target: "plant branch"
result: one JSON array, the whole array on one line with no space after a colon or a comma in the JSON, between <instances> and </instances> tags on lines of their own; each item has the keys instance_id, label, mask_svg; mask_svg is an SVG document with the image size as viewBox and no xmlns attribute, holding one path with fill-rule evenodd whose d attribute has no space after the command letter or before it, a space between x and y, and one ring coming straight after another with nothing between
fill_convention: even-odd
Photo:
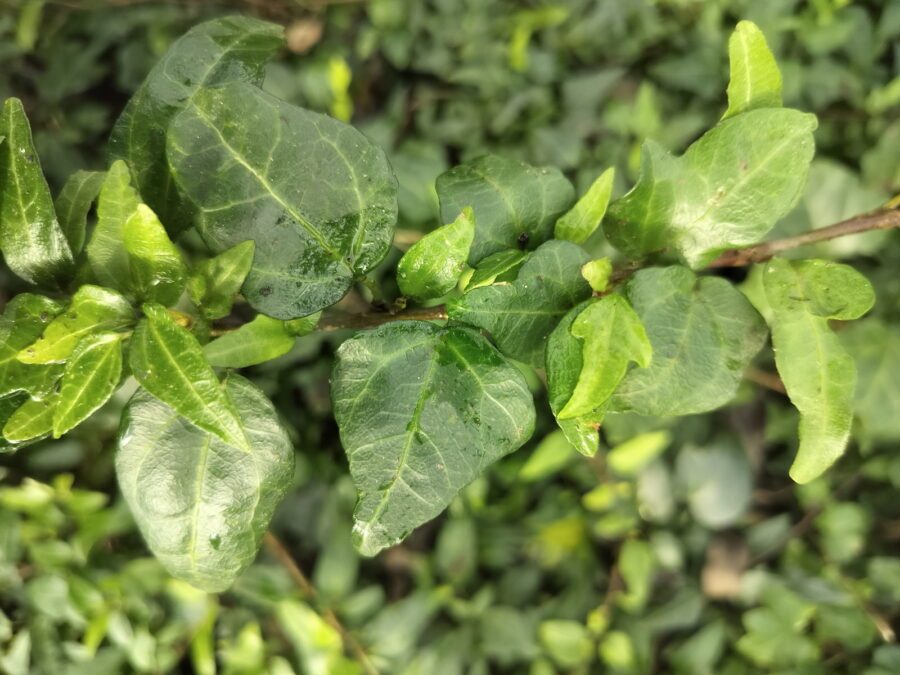
<instances>
[{"instance_id":1,"label":"plant branch","mask_svg":"<svg viewBox=\"0 0 900 675\"><path fill-rule=\"evenodd\" d=\"M855 216L830 226L810 231L799 235L761 243L747 248L726 251L712 262L708 268L739 267L766 261L781 252L833 239L876 230L885 230L900 227L900 200L895 199L882 208L868 213Z\"/></svg>"},{"instance_id":2,"label":"plant branch","mask_svg":"<svg viewBox=\"0 0 900 675\"><path fill-rule=\"evenodd\" d=\"M378 671L371 662L363 647L355 638L340 622L337 616L330 608L321 606L318 594L283 543L270 531L264 535L264 543L268 551L284 568L305 599L317 606L322 617L341 637L345 646L353 655L360 664L367 675L379 675Z\"/></svg>"},{"instance_id":3,"label":"plant branch","mask_svg":"<svg viewBox=\"0 0 900 675\"><path fill-rule=\"evenodd\" d=\"M317 325L315 330L327 332L346 329L357 329L370 328L394 321L407 320L446 320L448 317L445 305L440 305L432 307L411 309L397 312L370 312L357 314L329 312L324 313Z\"/></svg>"}]
</instances>

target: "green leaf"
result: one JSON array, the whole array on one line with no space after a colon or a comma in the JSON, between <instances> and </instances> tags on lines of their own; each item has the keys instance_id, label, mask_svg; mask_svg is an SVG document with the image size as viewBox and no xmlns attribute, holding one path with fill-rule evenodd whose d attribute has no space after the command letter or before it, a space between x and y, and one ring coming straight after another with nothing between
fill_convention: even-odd
<instances>
[{"instance_id":1,"label":"green leaf","mask_svg":"<svg viewBox=\"0 0 900 675\"><path fill-rule=\"evenodd\" d=\"M610 205L604 227L610 242L629 257L638 258L667 247L675 247L693 268L704 267L722 250L756 243L793 207L802 194L809 165L814 151L813 132L817 125L815 116L788 109L758 109L724 120L689 147L682 157L674 157L651 141L644 144L639 181L630 192Z\"/></svg>"},{"instance_id":2,"label":"green leaf","mask_svg":"<svg viewBox=\"0 0 900 675\"><path fill-rule=\"evenodd\" d=\"M201 429L216 435L231 446L250 451L249 442L234 405L209 364L197 339L188 331L177 324L163 306L147 303L143 308L145 315L135 330L130 347L130 365L136 379L151 393Z\"/></svg>"},{"instance_id":3,"label":"green leaf","mask_svg":"<svg viewBox=\"0 0 900 675\"><path fill-rule=\"evenodd\" d=\"M6 140L0 147L0 246L6 263L13 272L29 283L58 287L74 269L73 256L56 216L50 191L43 173L32 139L31 129L20 99L10 98L5 101L0 128L0 135L4 135Z\"/></svg>"},{"instance_id":4,"label":"green leaf","mask_svg":"<svg viewBox=\"0 0 900 675\"><path fill-rule=\"evenodd\" d=\"M584 265L581 270L581 274L589 284L595 293L602 293L606 291L608 287L614 271L610 259L604 257L589 262Z\"/></svg>"},{"instance_id":5,"label":"green leaf","mask_svg":"<svg viewBox=\"0 0 900 675\"><path fill-rule=\"evenodd\" d=\"M283 321L262 315L258 315L250 322L241 326L236 330L216 339L204 346L203 351L210 364L216 367L240 368L258 364L274 359L290 351L294 344L296 338L288 329Z\"/></svg>"},{"instance_id":6,"label":"green leaf","mask_svg":"<svg viewBox=\"0 0 900 675\"><path fill-rule=\"evenodd\" d=\"M448 313L451 318L487 330L503 353L512 358L540 367L543 363L544 345L551 331L570 308L590 296L590 288L580 273L581 268L589 259L588 253L573 243L553 240L544 244L534 252L521 268L515 282L476 288L448 304Z\"/></svg>"},{"instance_id":7,"label":"green leaf","mask_svg":"<svg viewBox=\"0 0 900 675\"><path fill-rule=\"evenodd\" d=\"M493 254L483 259L465 284L464 290L468 291L479 287L501 282L514 280L519 269L530 256L528 252L517 249L508 249Z\"/></svg>"},{"instance_id":8,"label":"green leaf","mask_svg":"<svg viewBox=\"0 0 900 675\"><path fill-rule=\"evenodd\" d=\"M118 293L109 289L91 285L84 285L76 291L68 308L48 325L39 339L20 351L18 358L21 362L31 364L61 363L65 362L83 337L100 332L128 330L134 323L135 319L134 311L126 299Z\"/></svg>"},{"instance_id":9,"label":"green leaf","mask_svg":"<svg viewBox=\"0 0 900 675\"><path fill-rule=\"evenodd\" d=\"M198 264L188 283L188 289L192 300L207 319L213 320L227 316L231 311L235 295L238 293L252 266L255 248L254 241L245 241L226 250L214 257Z\"/></svg>"},{"instance_id":10,"label":"green leaf","mask_svg":"<svg viewBox=\"0 0 900 675\"><path fill-rule=\"evenodd\" d=\"M622 296L610 295L591 303L578 313L570 328L570 333L577 339L583 342L582 369L570 398L557 416L562 419L569 419L585 415L606 405L618 385L626 374L629 363L633 361L644 368L650 365L652 348L642 324L632 308Z\"/></svg>"},{"instance_id":11,"label":"green leaf","mask_svg":"<svg viewBox=\"0 0 900 675\"><path fill-rule=\"evenodd\" d=\"M406 296L421 300L436 298L447 294L456 286L460 276L465 268L475 232L475 221L472 209L467 207L456 218L452 223L440 227L425 236L411 247L403 256L398 264L397 273L398 284L401 292Z\"/></svg>"},{"instance_id":12,"label":"green leaf","mask_svg":"<svg viewBox=\"0 0 900 675\"><path fill-rule=\"evenodd\" d=\"M168 155L177 184L199 209L197 226L207 244L217 253L251 238L256 245L252 268L243 286L243 294L254 308L275 318L288 319L307 315L336 303L356 280L378 264L390 248L397 215L397 184L383 152L358 131L332 118L289 105L245 83L233 83L213 89L201 89L173 122L168 133Z\"/></svg>"},{"instance_id":13,"label":"green leaf","mask_svg":"<svg viewBox=\"0 0 900 675\"><path fill-rule=\"evenodd\" d=\"M627 285L625 294L644 326L653 348L653 361L647 368L634 369L628 373L612 399L610 410L635 412L642 415L663 416L686 415L709 411L725 405L732 399L747 367L766 341L766 330L763 320L743 295L724 279L713 277L697 277L685 267L672 266L664 268L649 268L637 272Z\"/></svg>"},{"instance_id":14,"label":"green leaf","mask_svg":"<svg viewBox=\"0 0 900 675\"><path fill-rule=\"evenodd\" d=\"M777 108L782 106L782 80L779 68L762 32L752 21L739 21L729 40L730 80L728 86L728 107L722 119L741 113L758 108Z\"/></svg>"},{"instance_id":15,"label":"green leaf","mask_svg":"<svg viewBox=\"0 0 900 675\"><path fill-rule=\"evenodd\" d=\"M108 401L118 387L122 373L122 335L113 333L101 333L83 338L67 362L61 382L59 396L53 415L53 437L58 438L81 423Z\"/></svg>"},{"instance_id":16,"label":"green leaf","mask_svg":"<svg viewBox=\"0 0 900 675\"><path fill-rule=\"evenodd\" d=\"M62 305L55 301L39 295L23 293L12 299L7 305L0 321L0 399L18 391L24 391L34 398L43 398L49 391L62 372L62 368L54 365L28 365L21 362L18 358L20 351L41 336L47 326L62 310Z\"/></svg>"},{"instance_id":17,"label":"green leaf","mask_svg":"<svg viewBox=\"0 0 900 675\"><path fill-rule=\"evenodd\" d=\"M20 392L0 398L0 430L4 427L6 423L19 407L29 399L28 395L23 392ZM21 445L6 440L0 432L0 453L9 453L15 451Z\"/></svg>"},{"instance_id":18,"label":"green leaf","mask_svg":"<svg viewBox=\"0 0 900 675\"><path fill-rule=\"evenodd\" d=\"M246 447L235 446L191 424L170 407L141 389L135 394L124 411L115 463L120 488L150 549L171 574L211 593L226 590L253 560L275 509L292 483L295 450L270 401L253 383L232 374L224 384L237 412L242 436L245 432L250 442Z\"/></svg>"},{"instance_id":19,"label":"green leaf","mask_svg":"<svg viewBox=\"0 0 900 675\"><path fill-rule=\"evenodd\" d=\"M770 323L777 368L791 401L800 413L800 446L790 470L791 477L798 483L806 483L819 476L843 454L849 437L853 416L853 402L857 376L855 363L827 323L829 319L851 320L862 316L874 304L874 292L868 281L851 267L822 260L790 261L775 259L766 265L763 277L766 299L773 312Z\"/></svg>"},{"instance_id":20,"label":"green leaf","mask_svg":"<svg viewBox=\"0 0 900 675\"><path fill-rule=\"evenodd\" d=\"M123 242L123 230L127 221L140 204L140 197L131 183L131 174L127 164L120 160L114 162L106 174L99 194L97 210L97 222L86 248L88 260L96 278L104 285L124 291L128 289L130 274L128 255Z\"/></svg>"},{"instance_id":21,"label":"green leaf","mask_svg":"<svg viewBox=\"0 0 900 675\"><path fill-rule=\"evenodd\" d=\"M844 345L853 358L858 370L858 379L855 398L855 416L860 421L859 435L866 441L900 441L900 415L895 414L900 408L900 388L894 375L900 372L900 329L895 325L886 326L877 319L866 319L848 327L839 334Z\"/></svg>"},{"instance_id":22,"label":"green leaf","mask_svg":"<svg viewBox=\"0 0 900 675\"><path fill-rule=\"evenodd\" d=\"M117 121L109 141L110 153L113 158L126 160L132 168L143 200L156 212L170 232L176 233L191 226L192 209L176 192L166 158L166 131L177 113L189 104L200 89L235 81L262 84L266 63L283 45L283 29L279 26L247 17L226 17L212 20L196 26L175 42L150 72Z\"/></svg>"},{"instance_id":23,"label":"green leaf","mask_svg":"<svg viewBox=\"0 0 900 675\"><path fill-rule=\"evenodd\" d=\"M443 222L451 222L466 206L471 206L475 214L476 228L474 241L469 254L469 263L474 266L488 256L502 250L520 247L535 248L552 237L554 224L571 206L575 198L574 188L558 169L546 167L536 167L517 161L494 155L486 155L453 168L438 177L436 184Z\"/></svg>"},{"instance_id":24,"label":"green leaf","mask_svg":"<svg viewBox=\"0 0 900 675\"><path fill-rule=\"evenodd\" d=\"M354 538L359 551L370 556L399 542L415 528L439 514L462 488L479 476L488 465L521 446L533 432L535 415L531 394L520 372L512 366L479 333L463 327L444 328L425 322L398 322L367 331L345 342L338 350L332 389L335 415L359 497L354 517Z\"/></svg>"},{"instance_id":25,"label":"green leaf","mask_svg":"<svg viewBox=\"0 0 900 675\"><path fill-rule=\"evenodd\" d=\"M28 399L9 417L3 428L3 436L9 443L20 443L38 440L50 435L52 429L54 411L59 399L59 394L54 394L42 400Z\"/></svg>"},{"instance_id":26,"label":"green leaf","mask_svg":"<svg viewBox=\"0 0 900 675\"><path fill-rule=\"evenodd\" d=\"M555 238L571 241L578 244L584 243L598 227L606 212L612 192L615 173L615 168L609 168L598 177L587 191L569 211L556 221L554 232Z\"/></svg>"},{"instance_id":27,"label":"green leaf","mask_svg":"<svg viewBox=\"0 0 900 675\"><path fill-rule=\"evenodd\" d=\"M185 288L187 271L180 252L170 239L155 213L146 204L140 204L124 225L122 230L123 244L128 256L131 289L138 300L159 303L167 306L175 304Z\"/></svg>"},{"instance_id":28,"label":"green leaf","mask_svg":"<svg viewBox=\"0 0 900 675\"><path fill-rule=\"evenodd\" d=\"M60 226L68 242L71 251L76 255L82 251L85 241L87 221L87 216L93 203L97 198L105 178L105 172L78 170L70 176L55 200L55 209Z\"/></svg>"}]
</instances>

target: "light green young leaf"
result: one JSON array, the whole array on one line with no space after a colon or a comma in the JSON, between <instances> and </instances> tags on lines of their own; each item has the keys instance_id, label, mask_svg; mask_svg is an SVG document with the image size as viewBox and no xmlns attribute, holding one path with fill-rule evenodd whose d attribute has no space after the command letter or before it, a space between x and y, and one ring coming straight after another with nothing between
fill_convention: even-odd
<instances>
[{"instance_id":1,"label":"light green young leaf","mask_svg":"<svg viewBox=\"0 0 900 675\"><path fill-rule=\"evenodd\" d=\"M131 182L131 174L128 166L122 159L114 162L106 174L98 197L97 222L86 248L88 260L95 276L102 284L123 291L127 290L130 278L129 259L123 243L123 229L129 217L136 211L141 199Z\"/></svg>"},{"instance_id":2,"label":"light green young leaf","mask_svg":"<svg viewBox=\"0 0 900 675\"><path fill-rule=\"evenodd\" d=\"M256 244L252 240L248 240L232 247L212 258L198 264L188 282L188 290L192 300L206 318L210 320L218 319L228 315L231 311L235 295L238 293L251 268Z\"/></svg>"},{"instance_id":3,"label":"light green young leaf","mask_svg":"<svg viewBox=\"0 0 900 675\"><path fill-rule=\"evenodd\" d=\"M192 226L192 207L180 197L175 189L166 159L166 131L176 114L191 102L194 96L201 88L221 85L227 82L238 81L261 85L264 78L265 64L283 44L283 30L280 26L248 17L223 17L197 25L176 41L150 72L117 121L110 138L109 146L112 157L125 160L134 168L136 181L144 201L157 213L167 229L174 234Z\"/></svg>"},{"instance_id":4,"label":"light green young leaf","mask_svg":"<svg viewBox=\"0 0 900 675\"><path fill-rule=\"evenodd\" d=\"M406 296L421 300L433 299L445 295L453 289L464 269L475 234L475 221L472 209L467 207L456 218L452 223L440 227L426 235L407 250L399 262L397 270L397 278L400 291Z\"/></svg>"},{"instance_id":5,"label":"light green young leaf","mask_svg":"<svg viewBox=\"0 0 900 675\"><path fill-rule=\"evenodd\" d=\"M582 369L570 398L557 416L562 419L570 419L586 415L605 406L627 371L629 363L633 361L643 368L650 365L652 349L643 325L626 300L619 295L610 295L591 303L578 314L571 326L570 331L573 336L583 342Z\"/></svg>"},{"instance_id":6,"label":"light green young leaf","mask_svg":"<svg viewBox=\"0 0 900 675\"><path fill-rule=\"evenodd\" d=\"M185 287L187 271L180 252L170 239L155 213L146 204L139 204L122 228L122 242L128 257L128 263L130 274L130 288L138 300L158 303L166 306L175 305Z\"/></svg>"},{"instance_id":7,"label":"light green young leaf","mask_svg":"<svg viewBox=\"0 0 900 675\"><path fill-rule=\"evenodd\" d=\"M55 200L55 208L60 226L68 242L71 251L76 255L82 251L85 241L87 220L87 216L92 204L97 198L105 178L105 172L78 170L70 176Z\"/></svg>"},{"instance_id":8,"label":"light green young leaf","mask_svg":"<svg viewBox=\"0 0 900 675\"><path fill-rule=\"evenodd\" d=\"M606 212L612 192L615 173L615 168L609 168L598 177L587 191L569 211L556 222L554 232L555 238L571 241L578 244L584 243L598 227Z\"/></svg>"},{"instance_id":9,"label":"light green young leaf","mask_svg":"<svg viewBox=\"0 0 900 675\"><path fill-rule=\"evenodd\" d=\"M58 401L54 409L52 429L54 438L58 438L81 423L108 401L118 387L122 373L122 335L114 333L101 333L83 338L67 362L61 382Z\"/></svg>"},{"instance_id":10,"label":"light green young leaf","mask_svg":"<svg viewBox=\"0 0 900 675\"><path fill-rule=\"evenodd\" d=\"M241 326L236 330L221 336L204 346L203 351L211 366L218 367L240 368L254 365L274 359L290 351L294 344L296 338L288 329L283 321L259 314L250 322Z\"/></svg>"},{"instance_id":11,"label":"light green young leaf","mask_svg":"<svg viewBox=\"0 0 900 675\"><path fill-rule=\"evenodd\" d=\"M307 315L336 303L356 280L378 264L390 248L397 216L397 184L383 151L352 127L331 118L287 104L244 82L198 91L168 129L168 155L176 183L198 208L197 226L206 243L218 253L250 238L257 244L251 270L243 286L243 294L255 309L276 318L289 319Z\"/></svg>"},{"instance_id":12,"label":"light green young leaf","mask_svg":"<svg viewBox=\"0 0 900 675\"><path fill-rule=\"evenodd\" d=\"M625 294L644 326L653 348L653 361L647 368L633 369L628 373L613 397L610 410L635 412L642 415L663 416L686 415L710 411L726 404L732 399L747 367L764 344L766 337L765 323L743 295L724 279L715 277L697 277L685 267L673 266L664 268L649 268L637 272L627 285Z\"/></svg>"},{"instance_id":13,"label":"light green young leaf","mask_svg":"<svg viewBox=\"0 0 900 675\"><path fill-rule=\"evenodd\" d=\"M448 304L448 314L453 319L487 330L503 353L512 358L540 367L543 363L544 345L552 330L569 309L590 295L590 287L581 275L581 268L589 259L588 254L578 246L569 242L553 240L544 244L535 251L521 268L515 282L476 288Z\"/></svg>"},{"instance_id":14,"label":"light green young leaf","mask_svg":"<svg viewBox=\"0 0 900 675\"><path fill-rule=\"evenodd\" d=\"M436 185L443 222L451 222L466 206L471 206L475 214L476 228L474 241L469 254L469 263L474 266L488 256L501 250L526 247L533 249L551 238L556 220L571 207L575 197L574 187L556 168L536 167L517 161L494 155L486 155L452 168L437 178Z\"/></svg>"},{"instance_id":15,"label":"light green young leaf","mask_svg":"<svg viewBox=\"0 0 900 675\"><path fill-rule=\"evenodd\" d=\"M610 205L604 227L610 242L629 257L638 258L667 247L675 247L693 268L704 267L722 250L756 243L793 207L802 194L814 149L813 132L817 124L815 116L788 109L768 108L753 110L722 121L698 140L680 157L674 157L652 142L645 142L639 181L630 192Z\"/></svg>"},{"instance_id":16,"label":"light green young leaf","mask_svg":"<svg viewBox=\"0 0 900 675\"><path fill-rule=\"evenodd\" d=\"M396 322L360 334L340 346L333 376L332 396L341 439L350 462L350 470L359 494L355 515L354 536L359 552L370 556L399 542L418 526L438 515L461 489L481 474L488 465L521 446L533 432L535 415L531 394L523 377L478 332L462 327L443 328L428 322Z\"/></svg>"},{"instance_id":17,"label":"light green young leaf","mask_svg":"<svg viewBox=\"0 0 900 675\"><path fill-rule=\"evenodd\" d=\"M584 265L581 270L582 275L589 284L595 293L602 293L606 291L613 273L613 267L609 258L604 257L589 262Z\"/></svg>"},{"instance_id":18,"label":"light green young leaf","mask_svg":"<svg viewBox=\"0 0 900 675\"><path fill-rule=\"evenodd\" d=\"M135 318L134 310L125 298L118 293L109 289L91 285L84 285L76 291L68 308L47 325L42 336L19 352L18 358L22 363L33 364L60 363L65 362L83 337L100 332L111 332L127 330L134 324Z\"/></svg>"},{"instance_id":19,"label":"light green young leaf","mask_svg":"<svg viewBox=\"0 0 900 675\"><path fill-rule=\"evenodd\" d=\"M307 605L295 600L282 600L275 607L275 615L284 634L292 645L303 668L302 672L311 675L354 675L361 672L358 664L351 662L344 656L343 641L339 632L322 618L319 614Z\"/></svg>"},{"instance_id":20,"label":"light green young leaf","mask_svg":"<svg viewBox=\"0 0 900 675\"><path fill-rule=\"evenodd\" d=\"M21 443L38 440L50 435L52 428L53 417L55 408L59 400L59 394L54 394L42 400L28 399L8 418L2 432L5 440L11 443Z\"/></svg>"},{"instance_id":21,"label":"light green young leaf","mask_svg":"<svg viewBox=\"0 0 900 675\"><path fill-rule=\"evenodd\" d=\"M143 387L192 423L204 430L216 435L230 445L250 452L249 442L234 405L209 364L197 339L188 331L177 324L163 306L147 303L144 307L145 318L140 321L133 335L130 348L130 363L133 374Z\"/></svg>"},{"instance_id":22,"label":"light green young leaf","mask_svg":"<svg viewBox=\"0 0 900 675\"><path fill-rule=\"evenodd\" d=\"M120 488L150 549L171 574L209 592L224 592L253 561L272 515L291 484L293 476L294 450L288 435L270 401L254 384L234 374L226 380L224 395L234 402L243 436L245 432L250 442L241 448L225 442L218 436L194 426L171 408L142 389L135 394L124 411L116 462L116 471Z\"/></svg>"},{"instance_id":23,"label":"light green young leaf","mask_svg":"<svg viewBox=\"0 0 900 675\"><path fill-rule=\"evenodd\" d=\"M464 285L463 290L468 291L479 287L501 282L514 280L518 270L529 256L529 252L518 249L510 249L500 251L485 258L479 262L477 267Z\"/></svg>"},{"instance_id":24,"label":"light green young leaf","mask_svg":"<svg viewBox=\"0 0 900 675\"><path fill-rule=\"evenodd\" d=\"M790 470L791 477L799 483L809 482L821 474L843 454L849 437L853 415L853 403L857 374L854 362L828 324L829 319L852 320L866 313L874 302L874 292L868 281L850 266L819 260L789 261L776 259L766 265L763 279L766 299L773 312L770 324L777 368L791 401L800 413L800 446Z\"/></svg>"},{"instance_id":25,"label":"light green young leaf","mask_svg":"<svg viewBox=\"0 0 900 675\"><path fill-rule=\"evenodd\" d=\"M62 310L63 306L54 300L36 294L24 293L18 295L8 303L0 321L0 398L22 391L26 392L33 398L42 398L48 393L62 372L62 367L54 365L28 365L21 362L18 358L20 351L41 336L47 326Z\"/></svg>"},{"instance_id":26,"label":"light green young leaf","mask_svg":"<svg viewBox=\"0 0 900 675\"><path fill-rule=\"evenodd\" d=\"M739 21L729 40L730 79L727 90L728 96L728 107L723 117L725 119L742 112L759 108L777 108L782 106L782 80L779 68L762 32L752 21Z\"/></svg>"},{"instance_id":27,"label":"light green young leaf","mask_svg":"<svg viewBox=\"0 0 900 675\"><path fill-rule=\"evenodd\" d=\"M58 287L74 269L73 256L56 216L51 195L34 146L30 126L21 101L15 98L5 100L0 127L0 135L4 135L6 140L0 146L0 246L6 263L13 272L29 283Z\"/></svg>"}]
</instances>

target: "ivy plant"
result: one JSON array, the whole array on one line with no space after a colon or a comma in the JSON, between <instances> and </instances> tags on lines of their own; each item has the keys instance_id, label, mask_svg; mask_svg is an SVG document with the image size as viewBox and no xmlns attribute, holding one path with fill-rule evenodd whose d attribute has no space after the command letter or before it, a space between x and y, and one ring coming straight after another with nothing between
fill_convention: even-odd
<instances>
[{"instance_id":1,"label":"ivy plant","mask_svg":"<svg viewBox=\"0 0 900 675\"><path fill-rule=\"evenodd\" d=\"M398 185L384 151L349 124L278 100L260 88L266 63L282 46L282 28L259 20L231 17L202 23L175 42L130 101L113 129L106 172L77 171L54 199L41 168L21 101L6 100L0 123L0 245L8 268L35 288L10 300L0 320L0 422L5 453L70 432L102 407L119 387L137 388L122 416L116 463L119 486L150 549L172 574L204 590L223 591L250 565L293 475L292 437L264 392L235 371L277 358L310 332L340 332L331 389L334 414L358 494L353 534L359 552L374 556L437 515L489 465L526 444L534 431L536 405L549 405L566 441L586 456L600 451L600 426L612 412L661 417L705 414L731 403L754 357L770 343L787 394L799 412L800 444L789 475L803 484L825 472L844 453L852 423L856 365L834 333L835 325L864 316L875 300L871 284L854 268L827 260L797 258L792 249L838 236L900 224L896 205L789 239L763 240L802 196L814 150L815 116L782 107L781 74L761 31L741 21L728 44L731 78L722 119L678 156L651 140L643 148L638 182L619 197L610 167L580 196L562 171L489 154L446 170L435 182L442 221L404 253L395 267L399 298L382 298L373 273L391 251L398 211ZM372 306L359 314L348 310L361 296Z\"/></svg>"}]
</instances>

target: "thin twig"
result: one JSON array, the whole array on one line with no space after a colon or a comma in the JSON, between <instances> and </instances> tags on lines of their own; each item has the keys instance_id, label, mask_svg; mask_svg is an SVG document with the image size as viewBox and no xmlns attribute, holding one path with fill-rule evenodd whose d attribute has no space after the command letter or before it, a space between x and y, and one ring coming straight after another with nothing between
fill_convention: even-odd
<instances>
[{"instance_id":1,"label":"thin twig","mask_svg":"<svg viewBox=\"0 0 900 675\"><path fill-rule=\"evenodd\" d=\"M439 305L434 307L410 309L398 312L374 312L357 314L337 313L325 312L317 325L316 330L326 332L347 329L357 329L370 328L394 321L409 320L446 320L448 317L445 305Z\"/></svg>"},{"instance_id":2,"label":"thin twig","mask_svg":"<svg viewBox=\"0 0 900 675\"><path fill-rule=\"evenodd\" d=\"M289 576L305 598L316 606L322 617L330 626L340 634L345 646L353 655L363 668L366 675L379 675L378 671L372 663L363 647L348 630L344 627L331 609L320 605L318 593L297 564L283 543L271 532L266 532L264 542L267 549L285 569Z\"/></svg>"},{"instance_id":3,"label":"thin twig","mask_svg":"<svg viewBox=\"0 0 900 675\"><path fill-rule=\"evenodd\" d=\"M780 377L776 374L750 367L744 372L744 378L748 381L780 394L787 394L786 389L784 384Z\"/></svg>"}]
</instances>

